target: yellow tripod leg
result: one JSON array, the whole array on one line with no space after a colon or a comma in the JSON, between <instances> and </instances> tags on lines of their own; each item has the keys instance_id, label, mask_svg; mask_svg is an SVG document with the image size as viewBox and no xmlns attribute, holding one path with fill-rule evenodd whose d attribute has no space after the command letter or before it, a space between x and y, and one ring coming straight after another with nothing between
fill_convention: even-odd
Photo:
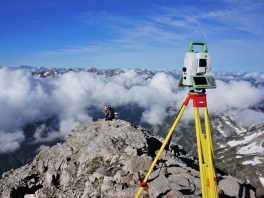
<instances>
[{"instance_id":1,"label":"yellow tripod leg","mask_svg":"<svg viewBox=\"0 0 264 198\"><path fill-rule=\"evenodd\" d=\"M206 150L208 151L207 155L208 159L208 169L207 188L208 188L210 192L208 197L213 198L218 198L217 182L216 178L216 174L214 158L214 154L212 142L212 137L210 127L210 123L208 113L208 111L206 107L204 107L204 117L205 121L206 137L206 146L207 146Z\"/></svg>"},{"instance_id":2,"label":"yellow tripod leg","mask_svg":"<svg viewBox=\"0 0 264 198\"><path fill-rule=\"evenodd\" d=\"M174 130L178 123L178 122L180 119L187 105L183 105L173 124L160 149L153 162L152 162L151 166L148 171L143 181L145 183L146 183L149 177L152 172L153 169L164 149L171 137ZM144 187L139 187L139 188L135 196L134 197L134 198L138 198L143 188Z\"/></svg>"},{"instance_id":3,"label":"yellow tripod leg","mask_svg":"<svg viewBox=\"0 0 264 198\"><path fill-rule=\"evenodd\" d=\"M202 131L201 123L200 119L199 110L197 107L194 107L195 123L196 133L197 147L198 157L200 173L200 177L201 187L203 196L203 198L206 191L205 183L206 175L205 177L204 162L203 155L202 144L203 146L202 139L203 138Z\"/></svg>"},{"instance_id":4,"label":"yellow tripod leg","mask_svg":"<svg viewBox=\"0 0 264 198\"><path fill-rule=\"evenodd\" d=\"M205 198L218 198L217 188L216 175L214 160L213 148L212 143L209 119L207 109L208 108L204 107L205 129L206 133L203 133L200 119L199 110L197 107L194 107L195 121L196 130L197 144L198 155L200 172L200 177L202 192L202 197Z\"/></svg>"}]
</instances>

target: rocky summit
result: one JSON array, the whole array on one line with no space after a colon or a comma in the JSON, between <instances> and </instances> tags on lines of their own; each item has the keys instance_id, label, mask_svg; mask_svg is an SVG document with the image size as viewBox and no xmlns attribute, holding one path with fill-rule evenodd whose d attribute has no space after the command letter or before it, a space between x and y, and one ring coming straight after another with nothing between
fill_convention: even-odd
<instances>
[{"instance_id":1,"label":"rocky summit","mask_svg":"<svg viewBox=\"0 0 264 198\"><path fill-rule=\"evenodd\" d=\"M152 135L142 127L135 126L128 122L121 120L106 121L102 120L85 123L77 127L68 134L64 143L59 143L55 146L43 148L41 152L36 156L32 163L15 170L11 170L3 174L0 183L0 194L2 198L96 198L103 197L126 198L133 197L137 191L163 141L163 138ZM190 198L201 197L201 189L198 162L196 158L186 153L179 145L171 143L169 148L163 152L150 177L147 183L149 190L142 190L140 198L158 197L162 198L171 197L188 197ZM254 188L239 180L218 170L218 185L219 197L255 197Z\"/></svg>"}]
</instances>

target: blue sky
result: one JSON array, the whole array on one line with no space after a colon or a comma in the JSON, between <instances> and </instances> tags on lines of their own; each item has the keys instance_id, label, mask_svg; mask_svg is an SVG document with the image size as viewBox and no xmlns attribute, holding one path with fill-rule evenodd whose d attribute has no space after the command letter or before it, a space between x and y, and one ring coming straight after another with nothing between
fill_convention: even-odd
<instances>
[{"instance_id":1,"label":"blue sky","mask_svg":"<svg viewBox=\"0 0 264 198\"><path fill-rule=\"evenodd\" d=\"M122 68L171 69L182 69L183 61L189 42L194 41L201 41L207 43L212 61L212 71L249 71L264 72L264 4L262 0L225 0L221 1L207 0L198 1L194 0L110 0L0 0L0 44L0 66L16 67L22 65L53 67L79 67L88 68L95 67L100 69L115 68Z\"/></svg>"}]
</instances>

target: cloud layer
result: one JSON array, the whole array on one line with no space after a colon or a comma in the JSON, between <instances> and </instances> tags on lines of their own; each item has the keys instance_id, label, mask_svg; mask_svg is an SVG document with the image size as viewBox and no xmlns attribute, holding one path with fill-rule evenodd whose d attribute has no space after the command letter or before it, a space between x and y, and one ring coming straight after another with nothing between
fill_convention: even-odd
<instances>
[{"instance_id":1,"label":"cloud layer","mask_svg":"<svg viewBox=\"0 0 264 198\"><path fill-rule=\"evenodd\" d=\"M50 79L44 79L32 76L30 72L26 70L10 70L6 68L0 68L0 107L1 111L0 118L0 154L18 149L25 138L22 129L27 123L32 123L38 120L43 120L55 115L59 120L59 131L54 131L49 133L48 137L43 138L42 134L46 127L44 124L36 130L34 136L35 142L48 141L57 137L65 137L70 130L81 123L92 120L93 115L88 113L87 108L94 107L102 111L104 105L109 104L115 107L122 105L135 104L144 109L141 120L152 125L162 124L167 115L174 112L168 112L167 108L177 106L179 109L188 94L188 89L177 88L177 80L171 76L164 73L157 73L148 84L145 84L145 76L138 76L134 71L127 71L119 76L108 78L85 72L76 73L72 72L67 73L58 78ZM243 113L251 107L257 106L263 100L264 96L263 88L252 87L249 82L241 81L231 81L228 83L221 81L217 81L217 89L207 91L208 95L208 104L209 114L220 114L225 113L231 109L236 109ZM187 121L193 118L193 111L190 103L184 114L183 119ZM257 116L258 112L250 110L251 116ZM237 115L236 118L241 120L241 116Z\"/></svg>"}]
</instances>

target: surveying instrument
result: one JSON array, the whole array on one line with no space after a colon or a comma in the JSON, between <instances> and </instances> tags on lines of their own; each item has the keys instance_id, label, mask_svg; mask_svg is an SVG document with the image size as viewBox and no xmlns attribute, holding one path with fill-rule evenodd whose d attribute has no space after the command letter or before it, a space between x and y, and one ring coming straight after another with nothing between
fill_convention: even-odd
<instances>
[{"instance_id":1,"label":"surveying instrument","mask_svg":"<svg viewBox=\"0 0 264 198\"><path fill-rule=\"evenodd\" d=\"M202 196L204 198L218 198L217 188L216 169L215 171L214 153L212 144L212 140L210 128L210 123L208 114L206 97L205 90L208 89L212 89L216 88L216 84L213 76L211 73L211 61L208 53L208 49L206 43L202 42L191 42L188 47L188 49L184 59L183 73L179 79L178 86L188 86L190 91L181 108L177 116L162 145L144 179L141 183L139 189L134 197L137 198L139 197L142 190L143 189L147 190L148 188L147 181L156 164L162 153L164 149L169 143L175 128L190 100L193 100L194 116L195 121L196 135L198 155ZM203 133L200 117L199 108L203 108L204 116L205 128ZM197 52L194 52L193 46L200 46L201 50Z\"/></svg>"}]
</instances>

